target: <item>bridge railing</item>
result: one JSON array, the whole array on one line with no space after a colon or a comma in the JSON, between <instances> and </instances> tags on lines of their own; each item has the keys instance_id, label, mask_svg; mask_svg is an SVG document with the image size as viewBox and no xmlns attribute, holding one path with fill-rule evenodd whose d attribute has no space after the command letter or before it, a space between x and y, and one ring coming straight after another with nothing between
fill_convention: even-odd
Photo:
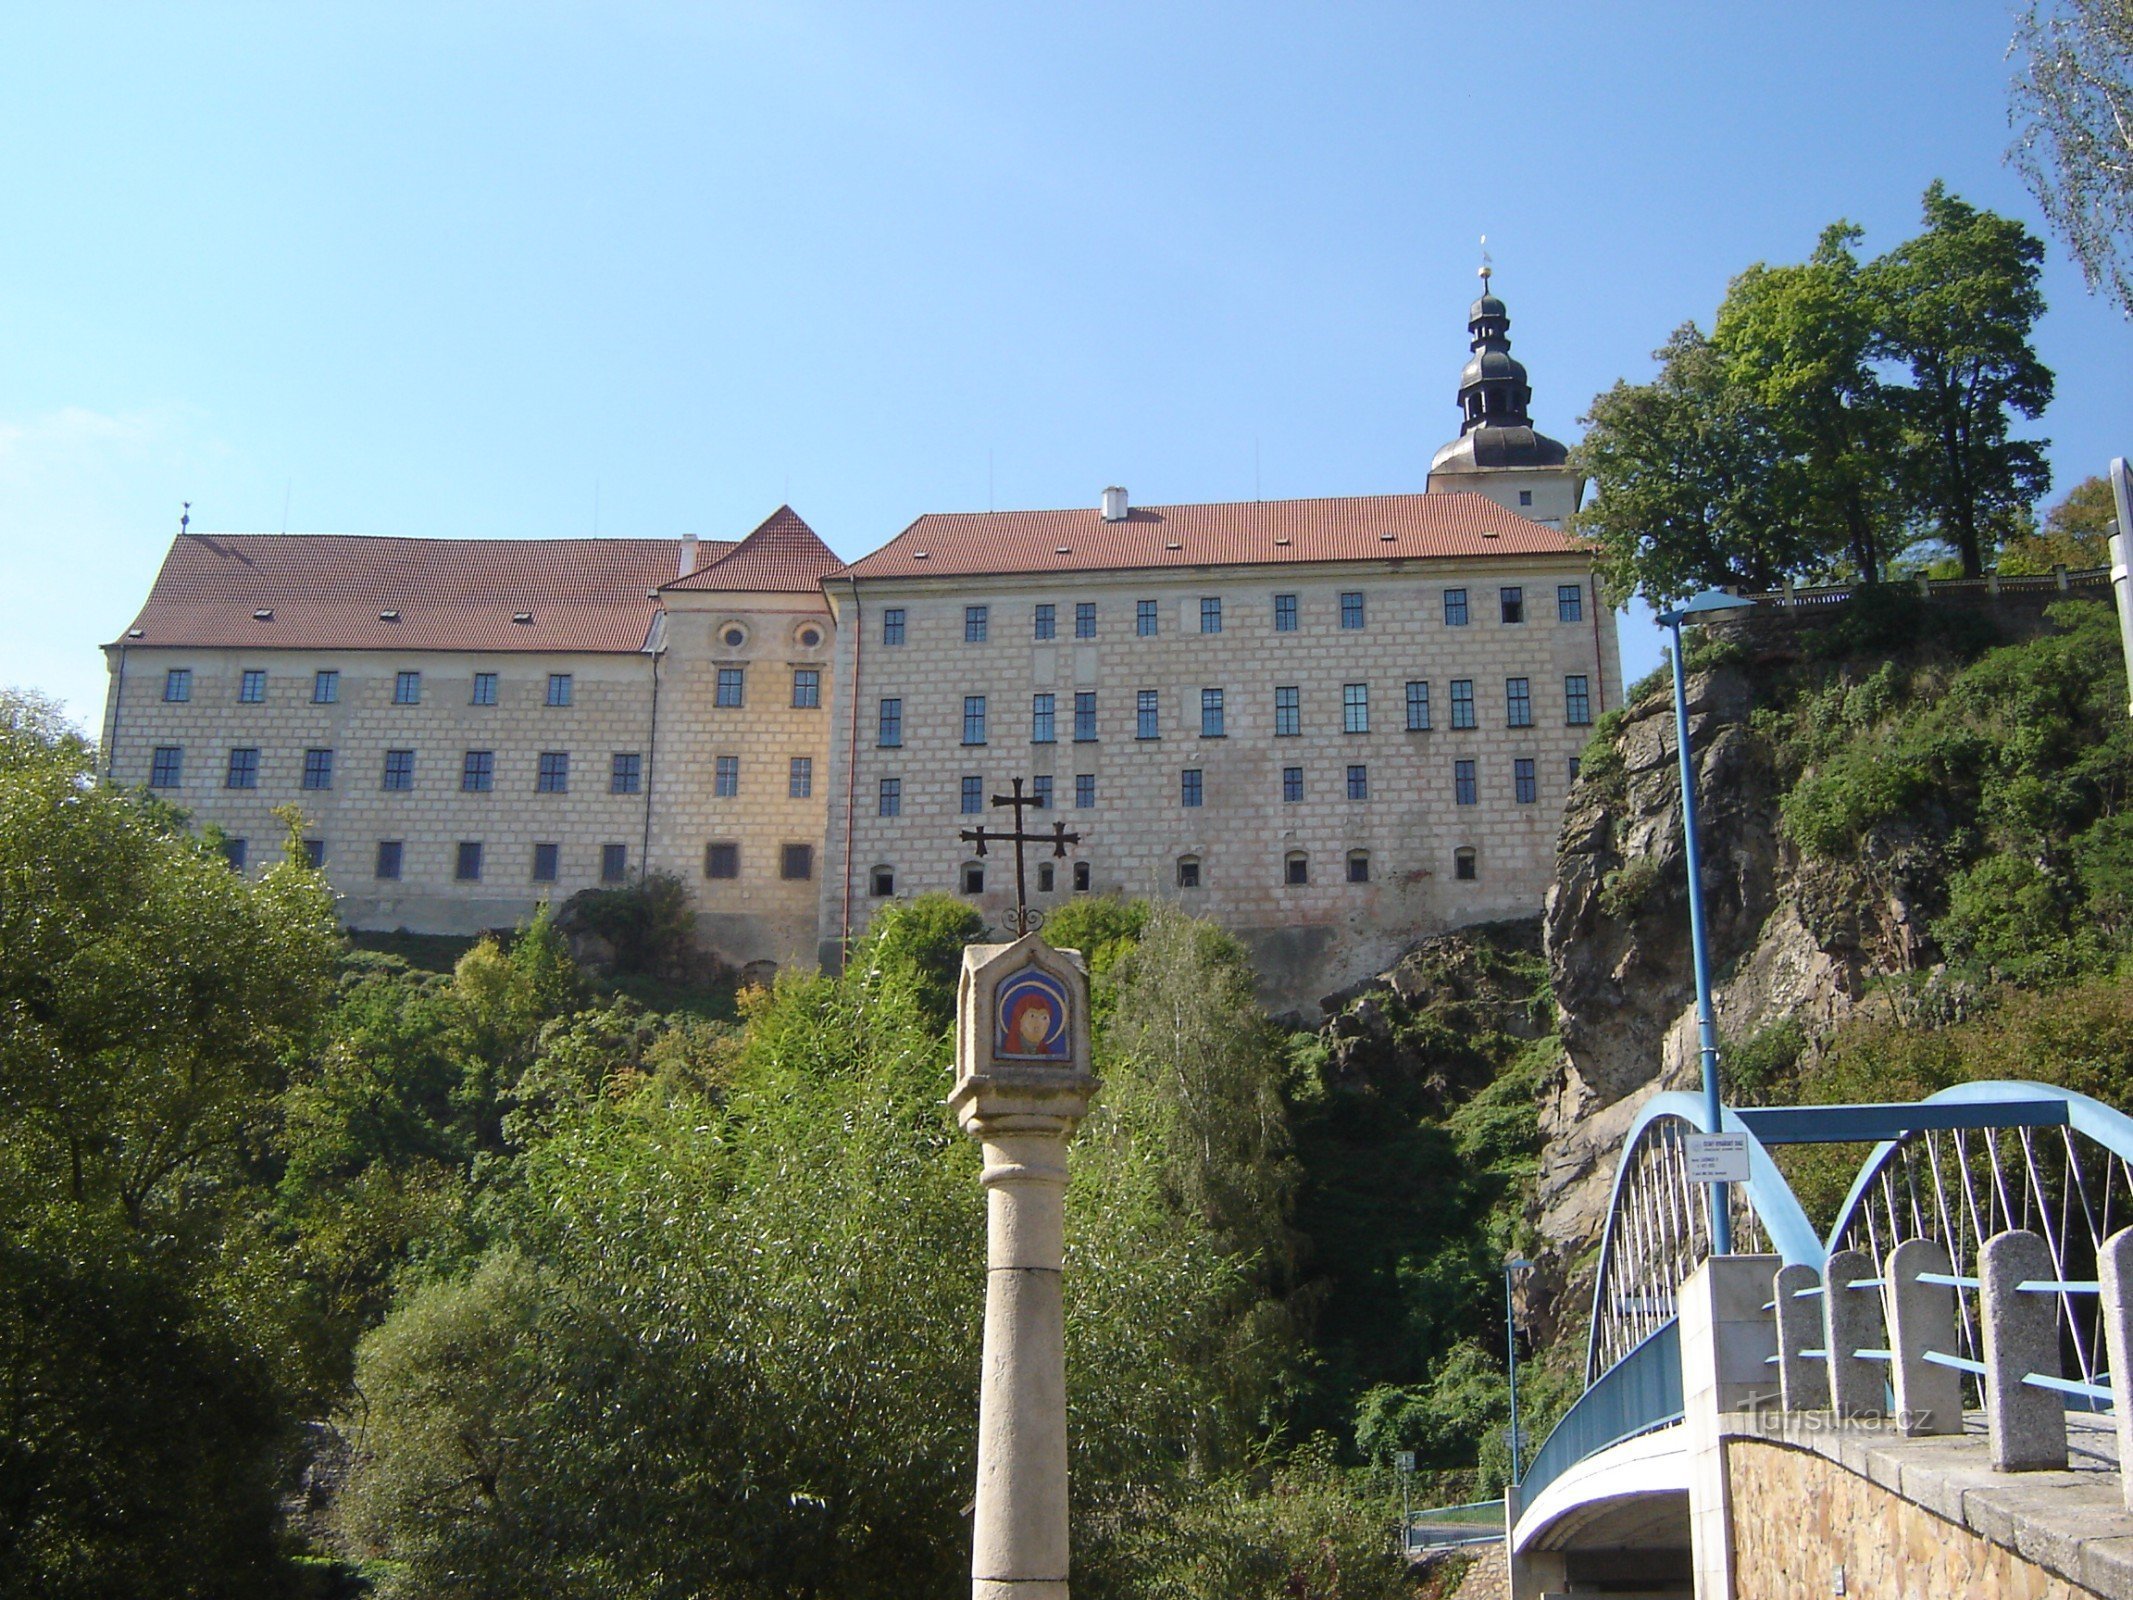
<instances>
[{"instance_id":1,"label":"bridge railing","mask_svg":"<svg viewBox=\"0 0 2133 1600\"><path fill-rule=\"evenodd\" d=\"M1519 1486L1521 1497L1528 1505L1565 1471L1587 1457L1614 1444L1679 1420L1684 1410L1678 1322L1669 1319L1602 1374L1562 1416L1527 1467Z\"/></svg>"}]
</instances>

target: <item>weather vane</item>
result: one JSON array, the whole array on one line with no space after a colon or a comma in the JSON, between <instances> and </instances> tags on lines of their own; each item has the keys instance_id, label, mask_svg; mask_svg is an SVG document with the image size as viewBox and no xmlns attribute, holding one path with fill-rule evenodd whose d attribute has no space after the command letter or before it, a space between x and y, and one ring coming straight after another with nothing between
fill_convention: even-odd
<instances>
[{"instance_id":1,"label":"weather vane","mask_svg":"<svg viewBox=\"0 0 2133 1600\"><path fill-rule=\"evenodd\" d=\"M1487 237L1485 233L1481 237L1481 264L1478 270L1478 275L1483 281L1485 289L1493 273L1492 259L1487 246Z\"/></svg>"},{"instance_id":2,"label":"weather vane","mask_svg":"<svg viewBox=\"0 0 2133 1600\"><path fill-rule=\"evenodd\" d=\"M190 504L189 500L182 502L180 531L182 536L189 529L189 514Z\"/></svg>"},{"instance_id":3,"label":"weather vane","mask_svg":"<svg viewBox=\"0 0 2133 1600\"><path fill-rule=\"evenodd\" d=\"M1013 843L1015 850L1016 880L1016 905L1011 919L1017 937L1031 932L1042 921L1042 914L1028 908L1024 851L1025 843L1051 844L1054 857L1063 858L1068 855L1067 845L1080 842L1078 832L1069 832L1064 821L1055 822L1050 833L1027 833L1023 826L1023 810L1042 808L1038 799L1023 794L1023 778L1015 777L1010 795L990 797L992 807L1013 809L1014 827L1011 832L989 830L983 826L960 830L959 838L974 845L978 856L985 857L988 843Z\"/></svg>"}]
</instances>

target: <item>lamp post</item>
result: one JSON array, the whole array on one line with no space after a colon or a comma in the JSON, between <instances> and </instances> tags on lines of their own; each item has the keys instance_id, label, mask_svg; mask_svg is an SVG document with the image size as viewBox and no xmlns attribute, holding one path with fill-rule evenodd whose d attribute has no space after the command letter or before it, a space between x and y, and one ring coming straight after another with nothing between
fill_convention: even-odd
<instances>
[{"instance_id":1,"label":"lamp post","mask_svg":"<svg viewBox=\"0 0 2133 1600\"><path fill-rule=\"evenodd\" d=\"M1672 674L1682 805L1682 815L1706 1132L1721 1132L1720 1078L1700 875L1700 850L1696 815L1694 778L1690 756L1682 626L1684 620L1745 608L1755 602L1717 590L1706 590L1657 615L1656 620L1671 628ZM1723 1182L1710 1185L1709 1204L1713 1255L1731 1254L1728 1190Z\"/></svg>"},{"instance_id":2,"label":"lamp post","mask_svg":"<svg viewBox=\"0 0 2133 1600\"><path fill-rule=\"evenodd\" d=\"M1513 1276L1516 1272L1530 1269L1534 1263L1524 1258L1515 1257L1504 1263L1506 1295L1507 1343L1507 1369L1509 1382L1511 1487L1515 1490L1521 1482L1522 1476L1519 1437L1516 1374L1516 1331L1513 1295Z\"/></svg>"}]
</instances>

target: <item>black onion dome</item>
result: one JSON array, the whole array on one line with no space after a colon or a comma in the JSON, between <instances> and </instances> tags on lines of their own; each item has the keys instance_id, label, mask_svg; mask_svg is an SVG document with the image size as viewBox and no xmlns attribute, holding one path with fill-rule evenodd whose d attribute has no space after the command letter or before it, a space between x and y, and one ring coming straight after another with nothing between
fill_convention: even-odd
<instances>
[{"instance_id":1,"label":"black onion dome","mask_svg":"<svg viewBox=\"0 0 2133 1600\"><path fill-rule=\"evenodd\" d=\"M1484 294L1470 306L1468 326L1473 353L1461 373L1458 396L1463 418L1461 436L1438 452L1431 471L1483 471L1509 467L1562 465L1567 458L1567 447L1533 430L1530 414L1531 389L1524 366L1510 353L1508 310L1503 300L1488 291L1484 268Z\"/></svg>"}]
</instances>

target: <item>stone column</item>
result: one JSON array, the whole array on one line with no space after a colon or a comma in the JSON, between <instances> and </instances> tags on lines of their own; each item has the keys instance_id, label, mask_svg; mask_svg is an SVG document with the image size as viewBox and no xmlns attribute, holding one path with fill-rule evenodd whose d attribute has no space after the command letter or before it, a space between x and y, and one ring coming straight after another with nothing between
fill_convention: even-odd
<instances>
[{"instance_id":1,"label":"stone column","mask_svg":"<svg viewBox=\"0 0 2133 1600\"><path fill-rule=\"evenodd\" d=\"M1979 1258L1985 1401L1992 1466L1999 1471L2063 1470L2069 1461L2064 1401L2057 1392L2028 1386L2023 1380L2029 1372L2055 1378L2061 1375L2058 1296L2022 1292L2020 1284L2030 1281L2054 1282L2059 1276L2045 1239L2030 1231L2007 1231L1987 1239Z\"/></svg>"},{"instance_id":2,"label":"stone column","mask_svg":"<svg viewBox=\"0 0 2133 1600\"><path fill-rule=\"evenodd\" d=\"M1880 1416L1886 1410L1883 1368L1855 1353L1862 1348L1881 1348L1885 1335L1880 1294L1853 1285L1878 1276L1873 1258L1862 1251L1848 1249L1835 1252L1828 1259L1823 1276L1824 1346L1828 1365L1831 1406L1838 1417Z\"/></svg>"},{"instance_id":3,"label":"stone column","mask_svg":"<svg viewBox=\"0 0 2133 1600\"><path fill-rule=\"evenodd\" d=\"M1691 1543L1697 1600L1733 1600L1734 1582L1731 1497L1720 1418L1723 1413L1752 1409L1777 1396L1778 1377L1772 1359L1777 1349L1777 1323L1765 1305L1771 1299L1779 1258L1769 1255L1708 1257L1682 1284L1677 1300L1681 1350L1684 1439L1689 1457Z\"/></svg>"},{"instance_id":4,"label":"stone column","mask_svg":"<svg viewBox=\"0 0 2133 1600\"><path fill-rule=\"evenodd\" d=\"M1920 1281L1920 1274L1953 1275L1948 1250L1937 1240L1918 1236L1898 1243L1885 1262L1883 1294L1891 1358L1890 1385L1900 1430L1907 1435L1961 1434L1964 1429L1961 1380L1958 1370L1927 1360L1927 1352L1957 1354L1957 1307L1953 1285Z\"/></svg>"},{"instance_id":5,"label":"stone column","mask_svg":"<svg viewBox=\"0 0 2133 1600\"><path fill-rule=\"evenodd\" d=\"M1011 944L967 947L958 1008L958 1082L949 1102L965 1132L981 1141L988 1210L988 1272L982 1360L972 1564L972 1600L1067 1600L1069 1589L1069 1514L1063 1307L1064 1213L1068 1144L1087 1109L1095 1083L1088 1069L1086 979L1076 952L1055 952L1032 933ZM1056 1002L1062 1012L1050 1034L1021 1031L1027 1008Z\"/></svg>"},{"instance_id":6,"label":"stone column","mask_svg":"<svg viewBox=\"0 0 2133 1600\"><path fill-rule=\"evenodd\" d=\"M1812 1266L1792 1264L1779 1268L1773 1284L1774 1319L1777 1330L1781 1405L1786 1411L1821 1411L1829 1406L1828 1365L1820 1344L1823 1328L1819 1275Z\"/></svg>"}]
</instances>

